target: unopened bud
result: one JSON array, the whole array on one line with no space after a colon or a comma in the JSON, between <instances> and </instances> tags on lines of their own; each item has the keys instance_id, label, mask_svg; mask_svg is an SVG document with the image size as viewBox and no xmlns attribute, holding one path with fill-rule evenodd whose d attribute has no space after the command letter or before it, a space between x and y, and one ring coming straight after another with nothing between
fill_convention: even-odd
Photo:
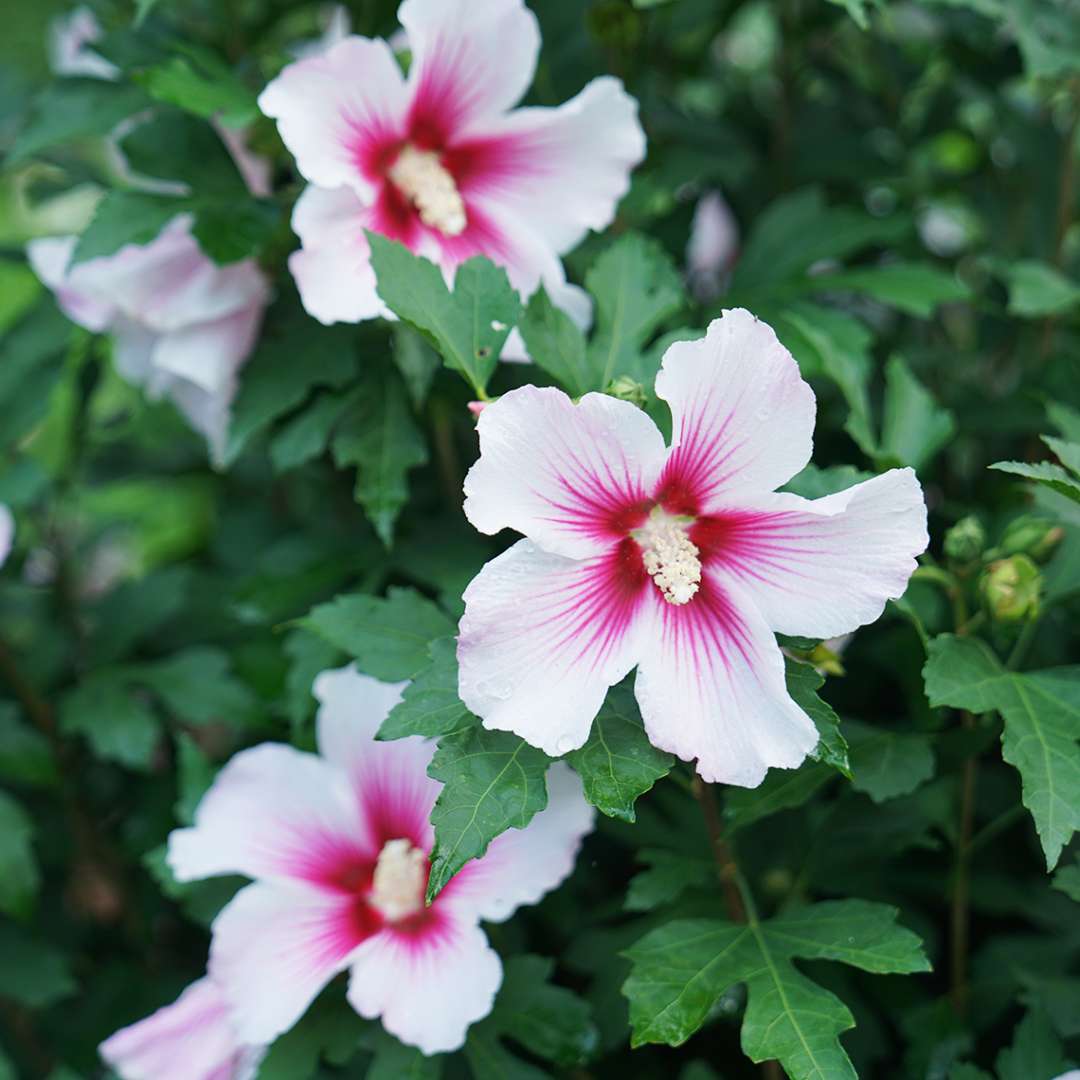
<instances>
[{"instance_id":1,"label":"unopened bud","mask_svg":"<svg viewBox=\"0 0 1080 1080\"><path fill-rule=\"evenodd\" d=\"M1004 532L1000 546L1001 552L1006 555L1024 554L1039 562L1044 562L1051 555L1064 534L1063 529L1047 520L1029 515L1025 515L1012 521Z\"/></svg>"},{"instance_id":2,"label":"unopened bud","mask_svg":"<svg viewBox=\"0 0 1080 1080\"><path fill-rule=\"evenodd\" d=\"M1035 563L1027 555L1018 554L995 561L987 567L979 582L980 592L992 617L1003 622L1011 622L1034 617L1038 614L1042 581L1042 575Z\"/></svg>"},{"instance_id":3,"label":"unopened bud","mask_svg":"<svg viewBox=\"0 0 1080 1080\"><path fill-rule=\"evenodd\" d=\"M623 374L610 383L605 392L608 395L631 403L640 408L644 407L647 397L644 387L629 376Z\"/></svg>"},{"instance_id":4,"label":"unopened bud","mask_svg":"<svg viewBox=\"0 0 1080 1080\"><path fill-rule=\"evenodd\" d=\"M960 564L968 564L975 561L982 552L986 541L985 531L978 519L969 515L958 522L946 532L944 540L944 552L949 559Z\"/></svg>"}]
</instances>

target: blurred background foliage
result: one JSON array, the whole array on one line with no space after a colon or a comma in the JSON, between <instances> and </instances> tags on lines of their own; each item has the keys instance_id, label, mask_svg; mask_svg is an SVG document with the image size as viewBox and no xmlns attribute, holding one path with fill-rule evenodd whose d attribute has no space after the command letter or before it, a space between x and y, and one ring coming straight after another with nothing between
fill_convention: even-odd
<instances>
[{"instance_id":1,"label":"blurred background foliage","mask_svg":"<svg viewBox=\"0 0 1080 1080\"><path fill-rule=\"evenodd\" d=\"M207 924L237 884L176 885L162 858L164 837L186 820L216 769L235 749L268 737L312 744L312 676L345 655L296 619L343 590L417 589L459 615L461 589L498 546L468 529L460 511L460 480L476 453L468 400L473 394L408 327L321 327L300 309L283 261L294 245L287 216L301 185L271 123L258 116L254 96L291 53L326 27L324 5L262 0L142 0L92 4L105 33L97 51L125 73L113 84L49 73L50 26L69 9L58 0L8 0L0 37L0 500L16 512L16 550L0 575L0 1076L100 1077L96 1043L170 1000L204 968ZM935 971L920 976L867 976L829 963L801 966L852 1009L858 1026L842 1040L861 1076L1047 1080L1080 1056L1080 865L1069 847L1050 877L1019 783L994 747L1001 723L930 706L921 675L926 637L960 630L1026 667L1047 668L1077 658L1080 515L1066 487L1034 489L1021 477L987 469L1003 459L1035 463L1049 456L1040 434L1080 440L1080 226L1077 223L1077 131L1080 125L1080 7L1071 0L534 0L545 41L530 102L557 105L597 74L617 73L640 102L650 153L608 234L591 237L566 261L599 300L599 335L613 266L632 266L642 318L613 371L664 422L650 388L664 343L696 332L723 306L744 305L773 324L820 395L814 470L798 482L803 494L820 494L860 477L858 471L908 463L919 470L931 511L932 557L900 606L852 640L831 670L823 695L838 712L849 744L853 780L817 761L723 801L745 873L766 912L801 900L857 897L894 904L925 943ZM627 1001L618 992L630 968L620 953L670 913L715 908L707 839L681 767L639 802L635 825L603 818L570 884L492 935L507 956L528 953L492 1019L449 1061L408 1063L377 1029L344 1012L333 990L275 1047L259 1076L657 1076L690 1080L760 1073L739 1051L739 989L723 994L705 1028L683 1048L628 1048ZM148 117L120 141L138 174L187 182L222 261L253 254L271 271L277 296L244 377L224 467L211 469L204 446L167 404L148 404L108 364L108 342L70 326L24 262L23 245L35 236L93 228L97 251L149 238L162 223L152 198L133 189L104 136L136 112ZM686 249L698 203L714 191L727 200L733 241L723 264L686 286ZM211 115L246 128L249 145L273 162L274 195L258 201L242 193L209 123ZM1033 557L1036 599L1011 618L1017 580L988 582L987 564L1022 553ZM346 7L355 33L388 36L396 27L391 0L357 0ZM536 369L499 367L490 394L525 381L561 381L556 349ZM388 474L375 460L370 432L392 438L399 466ZM520 1029L529 1010L547 1016L548 1035ZM941 689L933 704L980 709ZM1080 806L1080 781L1062 797Z\"/></svg>"}]
</instances>

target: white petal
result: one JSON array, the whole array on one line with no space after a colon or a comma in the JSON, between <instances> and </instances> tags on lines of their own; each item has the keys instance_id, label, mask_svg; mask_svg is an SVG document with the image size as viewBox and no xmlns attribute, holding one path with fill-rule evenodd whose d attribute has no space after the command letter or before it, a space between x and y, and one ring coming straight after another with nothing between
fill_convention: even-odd
<instances>
[{"instance_id":1,"label":"white petal","mask_svg":"<svg viewBox=\"0 0 1080 1080\"><path fill-rule=\"evenodd\" d=\"M41 238L30 242L26 250L29 263L41 281L54 292L58 305L73 322L93 332L101 332L108 327L115 314L115 305L77 281L68 281L68 266L78 240L75 236Z\"/></svg>"},{"instance_id":2,"label":"white petal","mask_svg":"<svg viewBox=\"0 0 1080 1080\"><path fill-rule=\"evenodd\" d=\"M560 389L526 386L507 393L483 410L478 422L480 457L466 476L464 510L471 523L482 532L491 534L508 527L523 533L546 550L573 558L598 554L627 534L621 517L644 503L658 476L664 459L663 439L653 422L634 405L600 394L586 394L576 406Z\"/></svg>"},{"instance_id":3,"label":"white petal","mask_svg":"<svg viewBox=\"0 0 1080 1080\"><path fill-rule=\"evenodd\" d=\"M89 47L104 35L94 14L89 8L80 6L65 15L55 17L49 26L48 48L49 66L55 74L65 76L81 76L111 81L120 77L120 69Z\"/></svg>"},{"instance_id":4,"label":"white petal","mask_svg":"<svg viewBox=\"0 0 1080 1080\"><path fill-rule=\"evenodd\" d=\"M449 883L443 892L457 909L468 909L481 919L498 922L509 918L518 907L538 903L545 894L559 886L572 872L582 840L594 827L595 813L584 797L581 782L576 773L563 763L557 761L547 772L548 806L534 817L524 829L510 829L496 838L481 859L469 862Z\"/></svg>"},{"instance_id":5,"label":"white petal","mask_svg":"<svg viewBox=\"0 0 1080 1080\"><path fill-rule=\"evenodd\" d=\"M486 203L502 204L531 225L555 253L562 254L576 246L590 229L600 231L613 221L617 204L629 189L631 172L645 158L646 140L638 119L638 106L615 77L593 79L576 97L558 108L529 108L517 110L483 130L484 136L503 144L500 167L486 173L480 172L468 192L483 196Z\"/></svg>"},{"instance_id":6,"label":"white petal","mask_svg":"<svg viewBox=\"0 0 1080 1080\"><path fill-rule=\"evenodd\" d=\"M705 513L736 492L758 494L782 485L805 466L810 456L816 403L811 389L802 379L797 365L770 327L743 309L733 309L711 323L704 339L674 343L666 352L656 382L656 394L670 404L674 423L672 448L662 483L676 501L684 501L687 513Z\"/></svg>"},{"instance_id":7,"label":"white petal","mask_svg":"<svg viewBox=\"0 0 1080 1080\"><path fill-rule=\"evenodd\" d=\"M826 638L842 634L878 619L887 600L901 597L917 564L914 558L927 547L926 509L921 489L913 469L893 470L838 493L812 501L784 493L767 496L720 515L724 535L715 556L726 572L742 581L772 629L782 633Z\"/></svg>"},{"instance_id":8,"label":"white petal","mask_svg":"<svg viewBox=\"0 0 1080 1080\"><path fill-rule=\"evenodd\" d=\"M219 989L209 977L191 983L174 1003L163 1007L144 1019L118 1031L102 1043L99 1049L102 1058L122 1080L249 1080L256 1075L258 1063L265 1054L265 1047L244 1045L240 1042Z\"/></svg>"},{"instance_id":9,"label":"white petal","mask_svg":"<svg viewBox=\"0 0 1080 1080\"><path fill-rule=\"evenodd\" d=\"M441 905L430 929L411 934L387 931L370 938L357 950L352 965L347 999L360 1015L368 1019L380 1018L385 1029L405 1044L418 1047L425 1054L449 1052L462 1047L469 1025L489 1014L502 978L502 964L479 927L470 918L455 914L449 905Z\"/></svg>"},{"instance_id":10,"label":"white petal","mask_svg":"<svg viewBox=\"0 0 1080 1080\"><path fill-rule=\"evenodd\" d=\"M408 100L403 76L390 48L382 41L350 35L318 55L306 57L287 66L261 93L257 103L264 114L276 120L281 138L296 159L297 169L309 181L327 189L347 185L367 200L372 196L372 184L358 163L366 147L392 139L401 131Z\"/></svg>"},{"instance_id":11,"label":"white petal","mask_svg":"<svg viewBox=\"0 0 1080 1080\"><path fill-rule=\"evenodd\" d=\"M813 724L786 692L783 657L773 635L743 590L707 567L699 592L690 603L679 606L666 603L655 589L650 591L654 618L634 689L651 743L686 760L697 759L697 770L705 781L753 787L760 783L769 767L795 768L816 745L819 737Z\"/></svg>"},{"instance_id":12,"label":"white petal","mask_svg":"<svg viewBox=\"0 0 1080 1080\"><path fill-rule=\"evenodd\" d=\"M356 856L374 857L346 776L318 757L280 744L267 743L235 755L221 771L195 811L195 826L174 831L169 838L168 862L176 878L182 881L229 873L288 880L323 882L333 879L342 865Z\"/></svg>"},{"instance_id":13,"label":"white petal","mask_svg":"<svg viewBox=\"0 0 1080 1080\"><path fill-rule=\"evenodd\" d=\"M0 567L2 567L11 551L13 545L15 526L13 515L7 506L0 504Z\"/></svg>"},{"instance_id":14,"label":"white petal","mask_svg":"<svg viewBox=\"0 0 1080 1080\"><path fill-rule=\"evenodd\" d=\"M461 132L478 121L501 114L517 103L531 83L540 46L540 31L535 17L521 0L487 0L481 5L472 0L404 0L399 9L399 20L406 31L413 58L408 81L413 95L413 115L419 115L445 135Z\"/></svg>"},{"instance_id":15,"label":"white petal","mask_svg":"<svg viewBox=\"0 0 1080 1080\"><path fill-rule=\"evenodd\" d=\"M708 303L720 293L722 279L733 265L737 254L739 238L738 225L728 204L719 191L709 191L701 197L696 206L686 251L686 260L691 284L698 299Z\"/></svg>"},{"instance_id":16,"label":"white petal","mask_svg":"<svg viewBox=\"0 0 1080 1080\"><path fill-rule=\"evenodd\" d=\"M209 970L228 1002L232 1022L241 1039L251 1043L269 1043L296 1023L323 987L348 964L350 956L365 939L366 931L356 917L357 899L345 892L333 892L291 882L257 883L243 888L213 921Z\"/></svg>"},{"instance_id":17,"label":"white petal","mask_svg":"<svg viewBox=\"0 0 1080 1080\"><path fill-rule=\"evenodd\" d=\"M358 672L351 666L321 673L314 682L314 694L320 703L317 720L318 745L323 758L349 777L372 846L377 849L387 840L403 836L427 852L433 839L428 816L442 786L426 774L434 749L434 743L416 737L380 742L374 739L379 726L399 700L406 683L386 684Z\"/></svg>"},{"instance_id":18,"label":"white petal","mask_svg":"<svg viewBox=\"0 0 1080 1080\"><path fill-rule=\"evenodd\" d=\"M269 159L252 151L247 142L252 130L250 126L238 129L232 128L216 119L212 119L211 123L227 150L251 194L259 198L269 198L272 193L272 166Z\"/></svg>"},{"instance_id":19,"label":"white petal","mask_svg":"<svg viewBox=\"0 0 1080 1080\"><path fill-rule=\"evenodd\" d=\"M350 188L323 189L312 185L307 187L298 199L293 212L292 227L301 239L302 248L289 257L289 266L307 312L326 325L338 322L353 323L390 314L376 291L376 278L370 263L370 250L364 231L371 224L369 211Z\"/></svg>"},{"instance_id":20,"label":"white petal","mask_svg":"<svg viewBox=\"0 0 1080 1080\"><path fill-rule=\"evenodd\" d=\"M633 572L625 576L619 547L594 559L575 561L547 553L525 539L487 564L466 590L458 644L459 690L463 702L491 729L511 731L555 757L583 745L609 687L623 678L638 659L647 582L638 557Z\"/></svg>"}]
</instances>

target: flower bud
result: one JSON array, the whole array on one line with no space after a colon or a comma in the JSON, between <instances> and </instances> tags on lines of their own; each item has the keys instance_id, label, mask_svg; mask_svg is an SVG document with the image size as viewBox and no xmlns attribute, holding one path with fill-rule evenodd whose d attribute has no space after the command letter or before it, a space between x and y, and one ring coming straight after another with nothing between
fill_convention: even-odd
<instances>
[{"instance_id":1,"label":"flower bud","mask_svg":"<svg viewBox=\"0 0 1080 1080\"><path fill-rule=\"evenodd\" d=\"M1026 554L1018 554L993 562L986 568L979 582L980 592L993 619L1005 622L1018 621L1027 618L1034 618L1038 613L1042 579L1041 573L1035 563Z\"/></svg>"},{"instance_id":2,"label":"flower bud","mask_svg":"<svg viewBox=\"0 0 1080 1080\"><path fill-rule=\"evenodd\" d=\"M1064 533L1062 528L1045 519L1024 515L1010 523L1003 535L1000 546L1001 552L1006 555L1024 554L1039 562L1046 561L1062 538Z\"/></svg>"},{"instance_id":3,"label":"flower bud","mask_svg":"<svg viewBox=\"0 0 1080 1080\"><path fill-rule=\"evenodd\" d=\"M644 387L629 376L623 375L612 381L607 388L605 393L620 400L627 401L642 409L647 399Z\"/></svg>"},{"instance_id":4,"label":"flower bud","mask_svg":"<svg viewBox=\"0 0 1080 1080\"><path fill-rule=\"evenodd\" d=\"M967 564L975 561L982 552L986 538L984 528L976 517L968 516L958 522L946 532L944 540L944 552L949 559L959 564Z\"/></svg>"}]
</instances>

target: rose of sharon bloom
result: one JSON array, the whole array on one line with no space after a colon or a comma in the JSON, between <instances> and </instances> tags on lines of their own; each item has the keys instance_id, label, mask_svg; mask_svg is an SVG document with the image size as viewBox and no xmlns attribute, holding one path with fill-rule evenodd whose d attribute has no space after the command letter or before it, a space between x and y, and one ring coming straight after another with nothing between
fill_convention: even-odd
<instances>
[{"instance_id":1,"label":"rose of sharon bloom","mask_svg":"<svg viewBox=\"0 0 1080 1080\"><path fill-rule=\"evenodd\" d=\"M14 519L9 509L4 505L0 503L0 568L4 564L12 548L14 536Z\"/></svg>"},{"instance_id":2,"label":"rose of sharon bloom","mask_svg":"<svg viewBox=\"0 0 1080 1080\"><path fill-rule=\"evenodd\" d=\"M113 334L115 367L124 378L144 388L151 399L169 397L196 430L206 437L215 460L223 454L232 400L238 387L238 374L254 345L270 288L253 259L218 267L202 251L190 232L190 215L177 216L149 245L127 245L114 254L68 267L78 238L63 237L36 239L26 248L30 263L42 281L54 291L58 304L70 319L89 330Z\"/></svg>"},{"instance_id":3,"label":"rose of sharon bloom","mask_svg":"<svg viewBox=\"0 0 1080 1080\"><path fill-rule=\"evenodd\" d=\"M208 976L187 987L176 1001L138 1022L116 1032L98 1047L101 1057L122 1080L253 1080L266 1050L265 1046L245 1046L238 1041L224 1000L218 988Z\"/></svg>"},{"instance_id":4,"label":"rose of sharon bloom","mask_svg":"<svg viewBox=\"0 0 1080 1080\"><path fill-rule=\"evenodd\" d=\"M529 295L542 281L553 301L583 323L589 319L589 302L583 291L567 283L559 256L576 245L589 230L606 227L646 147L635 104L615 78L594 79L577 97L561 107L512 109L532 82L540 41L536 19L520 0L405 0L398 11L413 59L405 79L388 43L351 35L320 56L292 63L261 93L259 107L273 119L309 185L296 204L292 224L303 245L289 260L306 309L323 323L354 322L388 314L378 295L364 230L380 232L439 264L449 279L458 264L479 253L506 267L513 286Z\"/></svg>"},{"instance_id":5,"label":"rose of sharon bloom","mask_svg":"<svg viewBox=\"0 0 1080 1080\"><path fill-rule=\"evenodd\" d=\"M435 746L418 738L376 743L375 732L400 697L402 685L385 685L348 668L323 673L316 679L318 756L274 743L239 753L221 771L196 812L194 826L171 834L168 861L178 881L236 872L256 879L227 905L213 923L209 972L222 988L241 1038L252 1043L267 1043L292 1026L327 982L342 970L349 969L348 1000L363 1018L381 1018L386 1031L429 1054L460 1048L469 1025L489 1013L502 976L500 959L488 944L479 922L506 920L519 905L535 903L570 873L580 843L593 822L576 775L562 765L548 773L549 805L522 830L511 830L493 841L484 857L466 865L426 908L424 900L433 835L428 817L441 786L425 773Z\"/></svg>"},{"instance_id":6,"label":"rose of sharon bloom","mask_svg":"<svg viewBox=\"0 0 1080 1080\"><path fill-rule=\"evenodd\" d=\"M487 564L465 591L458 650L461 699L491 729L509 730L556 756L582 745L608 688L637 666L636 695L651 742L697 765L703 779L754 787L770 766L795 767L818 742L814 724L786 693L783 658L773 632L824 638L839 635L878 618L888 598L900 597L926 543L926 513L919 484L911 469L894 470L834 495L811 501L775 490L808 464L816 404L793 359L768 327L744 310L731 310L710 325L705 338L669 347L655 389L671 408L674 434L670 449L649 416L625 401L590 393L576 405L558 389L523 386L489 405L478 419L481 456L465 478L465 513L480 531L491 534L509 526L527 537Z\"/></svg>"}]
</instances>

